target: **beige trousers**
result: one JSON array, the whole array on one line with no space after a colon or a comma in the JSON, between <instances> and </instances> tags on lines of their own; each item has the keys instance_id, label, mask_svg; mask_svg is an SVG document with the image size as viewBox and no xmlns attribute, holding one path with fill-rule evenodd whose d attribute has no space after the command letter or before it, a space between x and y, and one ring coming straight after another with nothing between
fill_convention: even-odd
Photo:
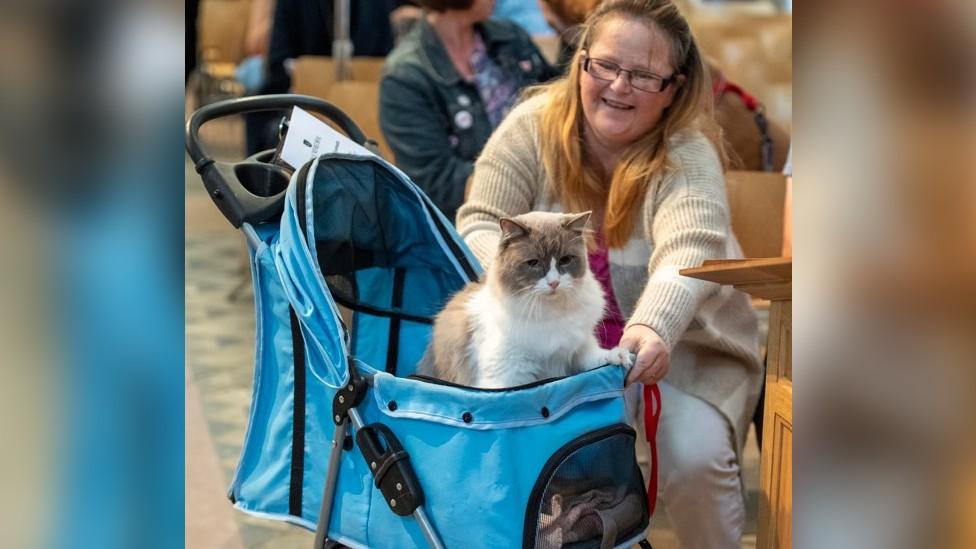
<instances>
[{"instance_id":1,"label":"beige trousers","mask_svg":"<svg viewBox=\"0 0 976 549\"><path fill-rule=\"evenodd\" d=\"M745 504L731 425L717 409L700 399L662 382L660 386L662 398L662 411L657 435L658 473L658 501L656 514L664 511L683 549L739 549L745 520ZM645 442L642 414L637 414L638 437L637 458L645 479L649 479L650 454ZM638 390L634 385L627 392L631 399Z\"/></svg>"}]
</instances>

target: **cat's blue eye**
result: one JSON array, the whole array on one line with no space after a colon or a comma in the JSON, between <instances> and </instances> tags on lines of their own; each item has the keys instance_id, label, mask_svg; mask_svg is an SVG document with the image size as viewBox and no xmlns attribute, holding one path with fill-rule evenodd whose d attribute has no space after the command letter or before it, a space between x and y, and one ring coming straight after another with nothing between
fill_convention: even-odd
<instances>
[{"instance_id":1,"label":"cat's blue eye","mask_svg":"<svg viewBox=\"0 0 976 549\"><path fill-rule=\"evenodd\" d=\"M539 259L531 259L527 261L526 260L525 264L530 267L533 268L537 267L539 263Z\"/></svg>"},{"instance_id":2,"label":"cat's blue eye","mask_svg":"<svg viewBox=\"0 0 976 549\"><path fill-rule=\"evenodd\" d=\"M560 258L559 263L560 266L566 266L570 264L575 258L575 256L567 255L569 256L564 256Z\"/></svg>"}]
</instances>

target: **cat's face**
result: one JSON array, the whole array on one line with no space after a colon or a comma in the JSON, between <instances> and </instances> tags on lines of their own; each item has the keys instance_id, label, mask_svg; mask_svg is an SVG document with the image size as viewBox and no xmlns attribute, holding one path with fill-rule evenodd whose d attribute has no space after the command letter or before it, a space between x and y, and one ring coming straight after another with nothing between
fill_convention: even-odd
<instances>
[{"instance_id":1,"label":"cat's face","mask_svg":"<svg viewBox=\"0 0 976 549\"><path fill-rule=\"evenodd\" d=\"M511 296L561 297L571 294L588 270L586 243L583 234L591 212L579 214L559 214L544 212L533 212L510 218L501 219L502 238L494 265L496 279L502 289Z\"/></svg>"}]
</instances>

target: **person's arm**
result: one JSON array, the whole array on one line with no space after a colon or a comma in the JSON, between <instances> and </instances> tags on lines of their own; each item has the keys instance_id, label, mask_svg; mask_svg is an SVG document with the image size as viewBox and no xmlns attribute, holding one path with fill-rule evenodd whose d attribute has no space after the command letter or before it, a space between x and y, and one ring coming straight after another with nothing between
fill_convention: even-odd
<instances>
[{"instance_id":1,"label":"person's arm","mask_svg":"<svg viewBox=\"0 0 976 549\"><path fill-rule=\"evenodd\" d=\"M267 56L274 15L274 0L252 0L250 8L248 23L245 38L245 56Z\"/></svg>"},{"instance_id":2,"label":"person's arm","mask_svg":"<svg viewBox=\"0 0 976 549\"><path fill-rule=\"evenodd\" d=\"M459 233L485 269L489 266L497 251L500 235L499 218L510 217L531 211L539 188L541 168L537 159L535 134L536 128L532 121L535 112L521 112L517 107L494 132L477 160L467 199L462 207L458 210L457 227Z\"/></svg>"},{"instance_id":3,"label":"person's arm","mask_svg":"<svg viewBox=\"0 0 976 549\"><path fill-rule=\"evenodd\" d=\"M473 163L460 157L450 145L447 126L432 99L432 93L420 88L409 80L393 74L387 74L382 79L380 86L380 125L386 141L395 156L396 163L431 199L442 212L451 217L463 201L465 184L473 168Z\"/></svg>"},{"instance_id":4,"label":"person's arm","mask_svg":"<svg viewBox=\"0 0 976 549\"><path fill-rule=\"evenodd\" d=\"M657 382L663 377L670 365L670 351L679 340L703 302L718 289L718 285L682 276L678 271L683 268L700 266L707 259L723 258L726 254L730 217L722 173L713 150L703 139L694 144L684 157L689 158L696 156L700 159L692 169L680 168L664 181L657 198L649 197L644 207L644 229L654 247L648 266L648 281L627 325L620 345L638 353L636 362L627 381Z\"/></svg>"}]
</instances>

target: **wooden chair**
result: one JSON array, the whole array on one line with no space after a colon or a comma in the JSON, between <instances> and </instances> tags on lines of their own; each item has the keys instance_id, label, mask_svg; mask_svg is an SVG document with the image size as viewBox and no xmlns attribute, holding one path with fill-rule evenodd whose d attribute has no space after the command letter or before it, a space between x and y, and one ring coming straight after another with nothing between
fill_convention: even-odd
<instances>
[{"instance_id":1,"label":"wooden chair","mask_svg":"<svg viewBox=\"0 0 976 549\"><path fill-rule=\"evenodd\" d=\"M212 63L227 63L235 65L244 58L244 41L248 23L250 4L249 0L206 0L201 3L199 10L198 29L198 42L199 54L201 61Z\"/></svg>"},{"instance_id":2,"label":"wooden chair","mask_svg":"<svg viewBox=\"0 0 976 549\"><path fill-rule=\"evenodd\" d=\"M378 83L382 75L382 68L385 61L385 57L354 57L351 62L352 80L361 81L374 82Z\"/></svg>"},{"instance_id":3,"label":"wooden chair","mask_svg":"<svg viewBox=\"0 0 976 549\"><path fill-rule=\"evenodd\" d=\"M318 97L325 98L329 90L330 85L335 81L335 65L332 57L324 56L301 56L295 59L292 74L292 92ZM378 83L381 77L382 67L385 58L379 57L354 57L351 61L351 73L353 81L373 82Z\"/></svg>"},{"instance_id":4,"label":"wooden chair","mask_svg":"<svg viewBox=\"0 0 976 549\"><path fill-rule=\"evenodd\" d=\"M329 88L324 98L338 107L351 117L367 137L377 142L381 155L385 159L392 162L394 157L383 137L379 123L379 82L349 80L348 81L334 82Z\"/></svg>"},{"instance_id":5,"label":"wooden chair","mask_svg":"<svg viewBox=\"0 0 976 549\"><path fill-rule=\"evenodd\" d=\"M726 184L732 221L732 228L742 247L745 257L750 258L760 258L777 257L781 255L783 236L783 216L786 188L786 177L777 173L750 171L728 171L726 175Z\"/></svg>"},{"instance_id":6,"label":"wooden chair","mask_svg":"<svg viewBox=\"0 0 976 549\"><path fill-rule=\"evenodd\" d=\"M198 48L196 53L198 61L195 76L191 81L190 89L198 106L217 100L239 95L242 90L234 75L237 64L245 57L245 38L249 16L250 0L204 0L200 5L198 17Z\"/></svg>"}]
</instances>

